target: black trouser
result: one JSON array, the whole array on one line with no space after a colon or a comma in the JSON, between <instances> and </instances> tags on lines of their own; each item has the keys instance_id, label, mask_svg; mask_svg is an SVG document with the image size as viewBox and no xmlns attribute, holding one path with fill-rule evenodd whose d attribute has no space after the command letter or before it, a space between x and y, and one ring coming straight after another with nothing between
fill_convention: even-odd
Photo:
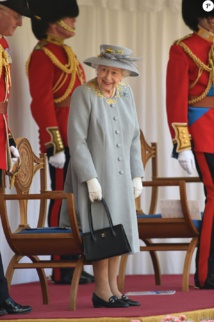
<instances>
[{"instance_id":1,"label":"black trouser","mask_svg":"<svg viewBox=\"0 0 214 322\"><path fill-rule=\"evenodd\" d=\"M202 288L214 288L214 154L208 153L198 152L194 152L196 162L196 166L200 177L203 183L205 195L206 197L204 213L202 221L202 225L199 238L199 246L196 257L196 268L195 281L198 286Z\"/></svg>"},{"instance_id":2,"label":"black trouser","mask_svg":"<svg viewBox=\"0 0 214 322\"><path fill-rule=\"evenodd\" d=\"M49 168L51 183L51 188L54 192L54 190L63 191L64 189L64 184L66 176L69 161L70 157L69 153L69 149L67 146L65 149L66 161L63 169L60 169L56 168L49 164ZM54 227L59 226L59 220L61 205L62 201L58 199L54 200L51 200L50 203L48 213L48 224L50 227ZM56 282L61 283L66 282L69 275L69 281L72 276L73 268L54 268L52 272L52 280ZM73 258L72 257L68 255L58 256L60 255L54 255L54 259L57 260L70 260ZM50 149L47 153L48 157L52 155L52 151ZM75 256L73 259L75 260L76 258Z\"/></svg>"},{"instance_id":3,"label":"black trouser","mask_svg":"<svg viewBox=\"0 0 214 322\"><path fill-rule=\"evenodd\" d=\"M4 272L2 260L1 253L0 254L0 304L4 302L9 296L8 286L7 281L4 275ZM3 173L1 169L0 170L0 189L3 189L4 187Z\"/></svg>"},{"instance_id":4,"label":"black trouser","mask_svg":"<svg viewBox=\"0 0 214 322\"><path fill-rule=\"evenodd\" d=\"M0 255L0 304L4 302L9 296L8 286L7 281L4 275L4 272L3 267L1 253Z\"/></svg>"}]
</instances>

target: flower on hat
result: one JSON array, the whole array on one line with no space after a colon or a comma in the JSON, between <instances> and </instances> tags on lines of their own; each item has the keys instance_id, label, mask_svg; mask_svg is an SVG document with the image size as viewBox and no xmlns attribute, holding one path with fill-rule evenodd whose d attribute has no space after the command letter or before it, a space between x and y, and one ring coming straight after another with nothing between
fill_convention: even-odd
<instances>
[{"instance_id":1,"label":"flower on hat","mask_svg":"<svg viewBox=\"0 0 214 322\"><path fill-rule=\"evenodd\" d=\"M98 57L103 57L109 59L113 59L118 60L122 62L126 62L127 63L137 61L139 58L130 57L130 56L132 52L131 50L127 49L127 51L124 55L124 51L120 49L114 49L109 47L107 48L101 48L101 51Z\"/></svg>"}]
</instances>

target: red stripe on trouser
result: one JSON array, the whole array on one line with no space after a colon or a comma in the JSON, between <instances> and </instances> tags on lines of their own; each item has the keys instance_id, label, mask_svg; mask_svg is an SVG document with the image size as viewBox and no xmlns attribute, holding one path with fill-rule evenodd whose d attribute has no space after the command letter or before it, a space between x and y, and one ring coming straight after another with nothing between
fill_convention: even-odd
<instances>
[{"instance_id":1,"label":"red stripe on trouser","mask_svg":"<svg viewBox=\"0 0 214 322\"><path fill-rule=\"evenodd\" d=\"M59 218L61 205L62 201L59 199L53 201L51 206L50 208L48 221L50 227L55 227L59 225ZM55 187L55 190L62 191L64 187L64 169L60 169L56 168L54 171L54 175L51 176L51 178L52 186ZM61 269L59 268L54 268L52 272L53 278L53 280L57 281L61 281ZM60 256L58 255L54 255L54 260L60 260Z\"/></svg>"},{"instance_id":2,"label":"red stripe on trouser","mask_svg":"<svg viewBox=\"0 0 214 322\"><path fill-rule=\"evenodd\" d=\"M49 225L50 227L54 227L59 225L59 221L60 209L62 201L63 200L57 199L52 202L52 206L50 210L49 211L49 219L48 217ZM55 169L54 173L51 177L52 186L54 187L54 190L63 191L64 187L64 169L57 169L59 168Z\"/></svg>"},{"instance_id":3,"label":"red stripe on trouser","mask_svg":"<svg viewBox=\"0 0 214 322\"><path fill-rule=\"evenodd\" d=\"M211 173L205 157L204 153L199 153L195 152L195 156L202 175L202 179L206 192L206 201L203 218L202 226L200 236L199 252L198 261L198 277L200 285L203 286L206 280L208 273L208 261L210 253L211 242L213 222L214 212L214 185Z\"/></svg>"}]
</instances>

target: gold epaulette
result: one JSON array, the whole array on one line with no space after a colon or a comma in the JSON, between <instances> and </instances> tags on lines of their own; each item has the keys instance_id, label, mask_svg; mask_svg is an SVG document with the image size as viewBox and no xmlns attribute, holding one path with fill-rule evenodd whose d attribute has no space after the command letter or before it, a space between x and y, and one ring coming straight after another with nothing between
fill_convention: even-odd
<instances>
[{"instance_id":1,"label":"gold epaulette","mask_svg":"<svg viewBox=\"0 0 214 322\"><path fill-rule=\"evenodd\" d=\"M40 40L34 48L34 50L39 50L43 49L44 45L45 47L47 43L47 41L43 40L41 42Z\"/></svg>"},{"instance_id":2,"label":"gold epaulette","mask_svg":"<svg viewBox=\"0 0 214 322\"><path fill-rule=\"evenodd\" d=\"M194 34L192 33L190 34L189 34L181 38L179 38L179 39L174 41L173 44L174 45L179 45L180 43L181 42L185 39L189 38Z\"/></svg>"},{"instance_id":3,"label":"gold epaulette","mask_svg":"<svg viewBox=\"0 0 214 322\"><path fill-rule=\"evenodd\" d=\"M50 134L51 138L51 140L45 144L46 148L52 147L53 149L53 153L54 155L64 150L64 146L63 143L58 127L50 127L46 128L46 129L49 134Z\"/></svg>"},{"instance_id":4,"label":"gold epaulette","mask_svg":"<svg viewBox=\"0 0 214 322\"><path fill-rule=\"evenodd\" d=\"M34 48L34 51L38 50L42 50L45 46L47 43L47 41L43 40L41 42L40 40ZM31 58L32 53L31 53L28 58L26 62L25 67L27 77L28 77L29 67L29 65Z\"/></svg>"},{"instance_id":5,"label":"gold epaulette","mask_svg":"<svg viewBox=\"0 0 214 322\"><path fill-rule=\"evenodd\" d=\"M175 137L173 140L174 145L176 143L177 145L176 152L182 152L182 151L191 149L191 145L190 141L191 137L188 130L187 123L172 123L172 125L175 131Z\"/></svg>"}]
</instances>

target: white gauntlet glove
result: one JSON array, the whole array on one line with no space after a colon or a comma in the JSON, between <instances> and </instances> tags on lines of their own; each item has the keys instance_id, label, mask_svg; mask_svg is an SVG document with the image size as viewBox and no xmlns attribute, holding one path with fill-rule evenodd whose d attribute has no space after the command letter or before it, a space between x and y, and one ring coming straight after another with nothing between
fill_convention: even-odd
<instances>
[{"instance_id":1,"label":"white gauntlet glove","mask_svg":"<svg viewBox=\"0 0 214 322\"><path fill-rule=\"evenodd\" d=\"M12 156L11 157L12 163L12 167L17 163L19 158L20 158L20 155L18 149L14 146L10 146L9 149Z\"/></svg>"},{"instance_id":2,"label":"white gauntlet glove","mask_svg":"<svg viewBox=\"0 0 214 322\"><path fill-rule=\"evenodd\" d=\"M195 168L195 161L193 153L191 150L187 150L180 152L178 156L178 160L180 165L188 174L192 174L192 173Z\"/></svg>"},{"instance_id":3,"label":"white gauntlet glove","mask_svg":"<svg viewBox=\"0 0 214 322\"><path fill-rule=\"evenodd\" d=\"M91 179L87 181L86 181L88 189L89 194L89 198L91 202L94 202L96 200L101 200L102 198L102 190L101 186L99 182L96 178L92 178L94 179Z\"/></svg>"},{"instance_id":4,"label":"white gauntlet glove","mask_svg":"<svg viewBox=\"0 0 214 322\"><path fill-rule=\"evenodd\" d=\"M133 178L132 183L133 181L133 189L134 197L135 199L141 195L143 188L142 180L141 177L135 177L137 178Z\"/></svg>"},{"instance_id":5,"label":"white gauntlet glove","mask_svg":"<svg viewBox=\"0 0 214 322\"><path fill-rule=\"evenodd\" d=\"M62 151L54 155L49 158L49 162L53 167L62 169L64 166L66 160L64 151Z\"/></svg>"}]
</instances>

